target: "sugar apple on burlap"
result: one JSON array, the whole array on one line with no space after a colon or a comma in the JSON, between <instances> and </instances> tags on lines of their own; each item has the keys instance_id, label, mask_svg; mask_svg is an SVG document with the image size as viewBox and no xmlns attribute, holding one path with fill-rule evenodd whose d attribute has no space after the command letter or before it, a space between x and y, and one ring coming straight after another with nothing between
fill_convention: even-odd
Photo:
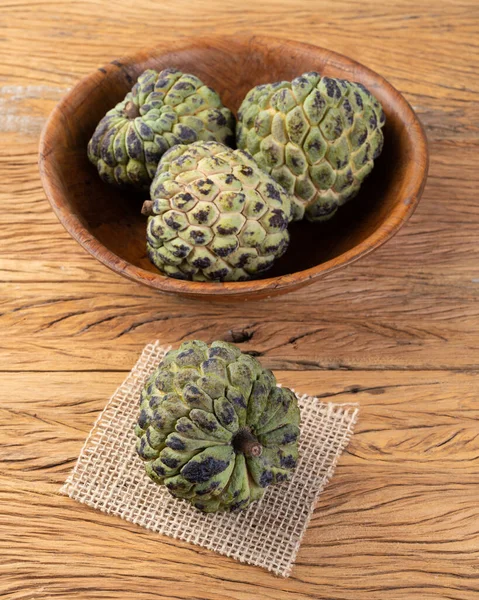
<instances>
[{"instance_id":1,"label":"sugar apple on burlap","mask_svg":"<svg viewBox=\"0 0 479 600\"><path fill-rule=\"evenodd\" d=\"M288 480L297 463L300 416L296 396L290 389L277 387L275 378L271 371L263 369L257 359L242 353L236 346L218 340L209 345L200 341L190 341L182 344L178 350L169 352L147 382L141 394L140 415L135 430L137 437L137 452L144 461L146 472L153 481L166 486L173 496L187 500L201 511L210 512L242 509L263 496L266 486Z\"/></svg>"},{"instance_id":2,"label":"sugar apple on burlap","mask_svg":"<svg viewBox=\"0 0 479 600\"><path fill-rule=\"evenodd\" d=\"M248 279L267 270L286 250L289 240L287 228L295 208L302 209L268 174L264 173L247 153L229 148L217 142L198 142L193 144L175 146L163 156L150 190L151 200L144 203L143 213L149 216L147 228L147 250L150 260L167 276L198 281L235 281Z\"/></svg>"},{"instance_id":3,"label":"sugar apple on burlap","mask_svg":"<svg viewBox=\"0 0 479 600\"><path fill-rule=\"evenodd\" d=\"M173 67L158 72L150 69L142 73L133 88L120 103L106 113L98 125L88 145L88 155L91 162L95 164L102 179L109 183L147 188L154 177L159 160L166 150L177 144L187 144L200 140L212 140L229 143L234 140L234 118L230 110L222 105L219 95L194 75L185 74Z\"/></svg>"},{"instance_id":4,"label":"sugar apple on burlap","mask_svg":"<svg viewBox=\"0 0 479 600\"><path fill-rule=\"evenodd\" d=\"M289 192L304 203L306 218L311 221L329 220L339 207L357 194L364 179L370 172L383 147L383 134L381 129L385 122L385 116L379 101L361 84L322 76L314 71L302 75L293 80L256 86L246 96L239 109L237 127L237 146L251 153L257 163Z\"/></svg>"}]
</instances>

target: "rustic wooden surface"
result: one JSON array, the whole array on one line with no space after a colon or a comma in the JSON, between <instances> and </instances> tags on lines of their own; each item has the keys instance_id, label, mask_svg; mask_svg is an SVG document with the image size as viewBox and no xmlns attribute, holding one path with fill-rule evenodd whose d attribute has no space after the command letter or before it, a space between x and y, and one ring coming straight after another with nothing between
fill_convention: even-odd
<instances>
[{"instance_id":1,"label":"rustic wooden surface","mask_svg":"<svg viewBox=\"0 0 479 600\"><path fill-rule=\"evenodd\" d=\"M476 1L399 0L394 3L342 0L309 1L198 0L59 2L9 0L1 4L0 61L0 284L0 414L0 597L15 600L65 598L146 600L150 598L317 600L476 599L479 591L479 340L478 68L479 8ZM253 31L317 43L351 56L380 73L405 94L424 123L430 141L431 167L425 194L412 220L392 241L364 260L303 290L271 300L232 306L216 306L161 296L113 274L83 251L61 228L44 197L36 167L38 135L51 108L79 78L114 57L175 36ZM362 415L352 442L317 507L291 578L285 580L186 544L175 542L82 506L57 494L98 412L131 367L143 345L154 338L173 344L190 337L236 339L245 350L256 352L286 385L336 401L358 400Z\"/></svg>"}]
</instances>

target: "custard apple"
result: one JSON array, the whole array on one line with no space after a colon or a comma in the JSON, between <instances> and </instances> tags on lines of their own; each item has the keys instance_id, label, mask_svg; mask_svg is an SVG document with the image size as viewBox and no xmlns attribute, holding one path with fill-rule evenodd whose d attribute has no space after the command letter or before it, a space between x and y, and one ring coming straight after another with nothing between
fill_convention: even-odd
<instances>
[{"instance_id":1,"label":"custard apple","mask_svg":"<svg viewBox=\"0 0 479 600\"><path fill-rule=\"evenodd\" d=\"M200 140L214 140L231 144L234 138L234 118L230 110L222 105L219 95L194 75L185 74L173 67L161 71L147 70L141 74L133 88L120 103L106 113L98 125L88 145L88 155L91 162L96 166L101 177L108 183L148 188L155 174L159 160L166 150L177 144L187 144Z\"/></svg>"},{"instance_id":2,"label":"custard apple","mask_svg":"<svg viewBox=\"0 0 479 600\"><path fill-rule=\"evenodd\" d=\"M361 84L322 76L315 72L308 72L292 80L256 86L246 96L239 109L237 127L237 147L250 152L258 164L289 192L297 197L304 205L306 218L311 221L329 220L339 207L357 194L363 181L373 168L374 160L380 155L383 145L383 134L381 129L385 122L385 116L379 101Z\"/></svg>"},{"instance_id":3,"label":"custard apple","mask_svg":"<svg viewBox=\"0 0 479 600\"><path fill-rule=\"evenodd\" d=\"M235 281L248 279L267 270L286 250L289 242L288 225L295 209L302 210L301 206L268 175L264 173L247 153L229 148L217 142L198 142L190 145L179 145L169 150L160 161L150 192L151 200L144 203L143 213L149 215L147 230L147 250L150 260L167 276L198 281Z\"/></svg>"},{"instance_id":4,"label":"custard apple","mask_svg":"<svg viewBox=\"0 0 479 600\"><path fill-rule=\"evenodd\" d=\"M298 459L298 444L300 417L296 396L289 388L277 387L275 376L254 358L241 352L236 346L219 340L209 345L200 341L189 341L182 344L179 349L168 353L148 380L141 394L140 414L135 430L138 454L143 459L146 472L154 482L165 485L173 496L187 500L203 512L229 511L246 508L251 502L262 497L266 487L286 480L290 477Z\"/></svg>"}]
</instances>

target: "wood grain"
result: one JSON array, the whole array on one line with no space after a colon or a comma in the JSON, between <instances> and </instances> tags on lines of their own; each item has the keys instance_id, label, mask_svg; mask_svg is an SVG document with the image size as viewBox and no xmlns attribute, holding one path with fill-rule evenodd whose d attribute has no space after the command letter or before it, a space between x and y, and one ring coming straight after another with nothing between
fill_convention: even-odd
<instances>
[{"instance_id":1,"label":"wood grain","mask_svg":"<svg viewBox=\"0 0 479 600\"><path fill-rule=\"evenodd\" d=\"M196 0L117 2L10 0L1 6L0 61L0 326L0 597L15 600L66 598L99 599L318 600L476 600L479 590L479 378L479 285L478 124L479 9L475 1L400 0L387 6L371 0L275 1ZM352 57L384 76L405 95L426 127L431 153L429 180L417 212L392 241L361 261L306 288L278 299L218 307L160 295L111 273L82 250L61 227L45 199L36 166L39 133L54 104L82 77L112 58L181 36L237 33L281 36L320 45ZM357 432L315 511L291 578L284 580L204 550L164 538L82 506L57 493L99 411L134 362L144 344L157 338L172 345L189 337L235 339L243 349L255 353L287 384L335 402L357 400L362 407Z\"/></svg>"}]
</instances>

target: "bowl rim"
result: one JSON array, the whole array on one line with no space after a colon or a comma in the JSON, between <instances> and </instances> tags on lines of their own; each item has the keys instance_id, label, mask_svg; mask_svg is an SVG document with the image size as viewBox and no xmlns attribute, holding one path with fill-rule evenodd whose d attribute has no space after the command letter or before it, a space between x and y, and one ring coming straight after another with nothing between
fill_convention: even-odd
<instances>
[{"instance_id":1,"label":"bowl rim","mask_svg":"<svg viewBox=\"0 0 479 600\"><path fill-rule=\"evenodd\" d=\"M160 44L114 60L82 78L59 102L51 112L44 126L40 137L38 166L45 193L58 219L71 236L94 257L114 272L164 293L203 297L207 296L240 297L274 294L301 287L365 256L393 237L413 213L417 206L426 182L429 163L429 155L426 135L422 125L411 106L398 90L379 74L349 57L317 45L272 36L254 35L216 35L207 37L184 37L180 42ZM147 57L201 46L201 44L223 43L233 40L248 43L290 43L301 47L318 49L327 56L327 63L337 62L355 72L362 71L374 79L394 97L395 105L401 109L401 114L407 116L407 130L411 141L412 153L411 162L414 166L409 175L408 188L403 201L397 204L378 228L359 244L339 255L315 266L284 275L242 282L198 282L175 279L147 270L128 262L110 250L91 234L78 217L70 211L63 194L55 183L56 179L55 170L51 157L56 127L69 103L70 96L81 89L83 96L112 70L124 68L141 61Z\"/></svg>"}]
</instances>

